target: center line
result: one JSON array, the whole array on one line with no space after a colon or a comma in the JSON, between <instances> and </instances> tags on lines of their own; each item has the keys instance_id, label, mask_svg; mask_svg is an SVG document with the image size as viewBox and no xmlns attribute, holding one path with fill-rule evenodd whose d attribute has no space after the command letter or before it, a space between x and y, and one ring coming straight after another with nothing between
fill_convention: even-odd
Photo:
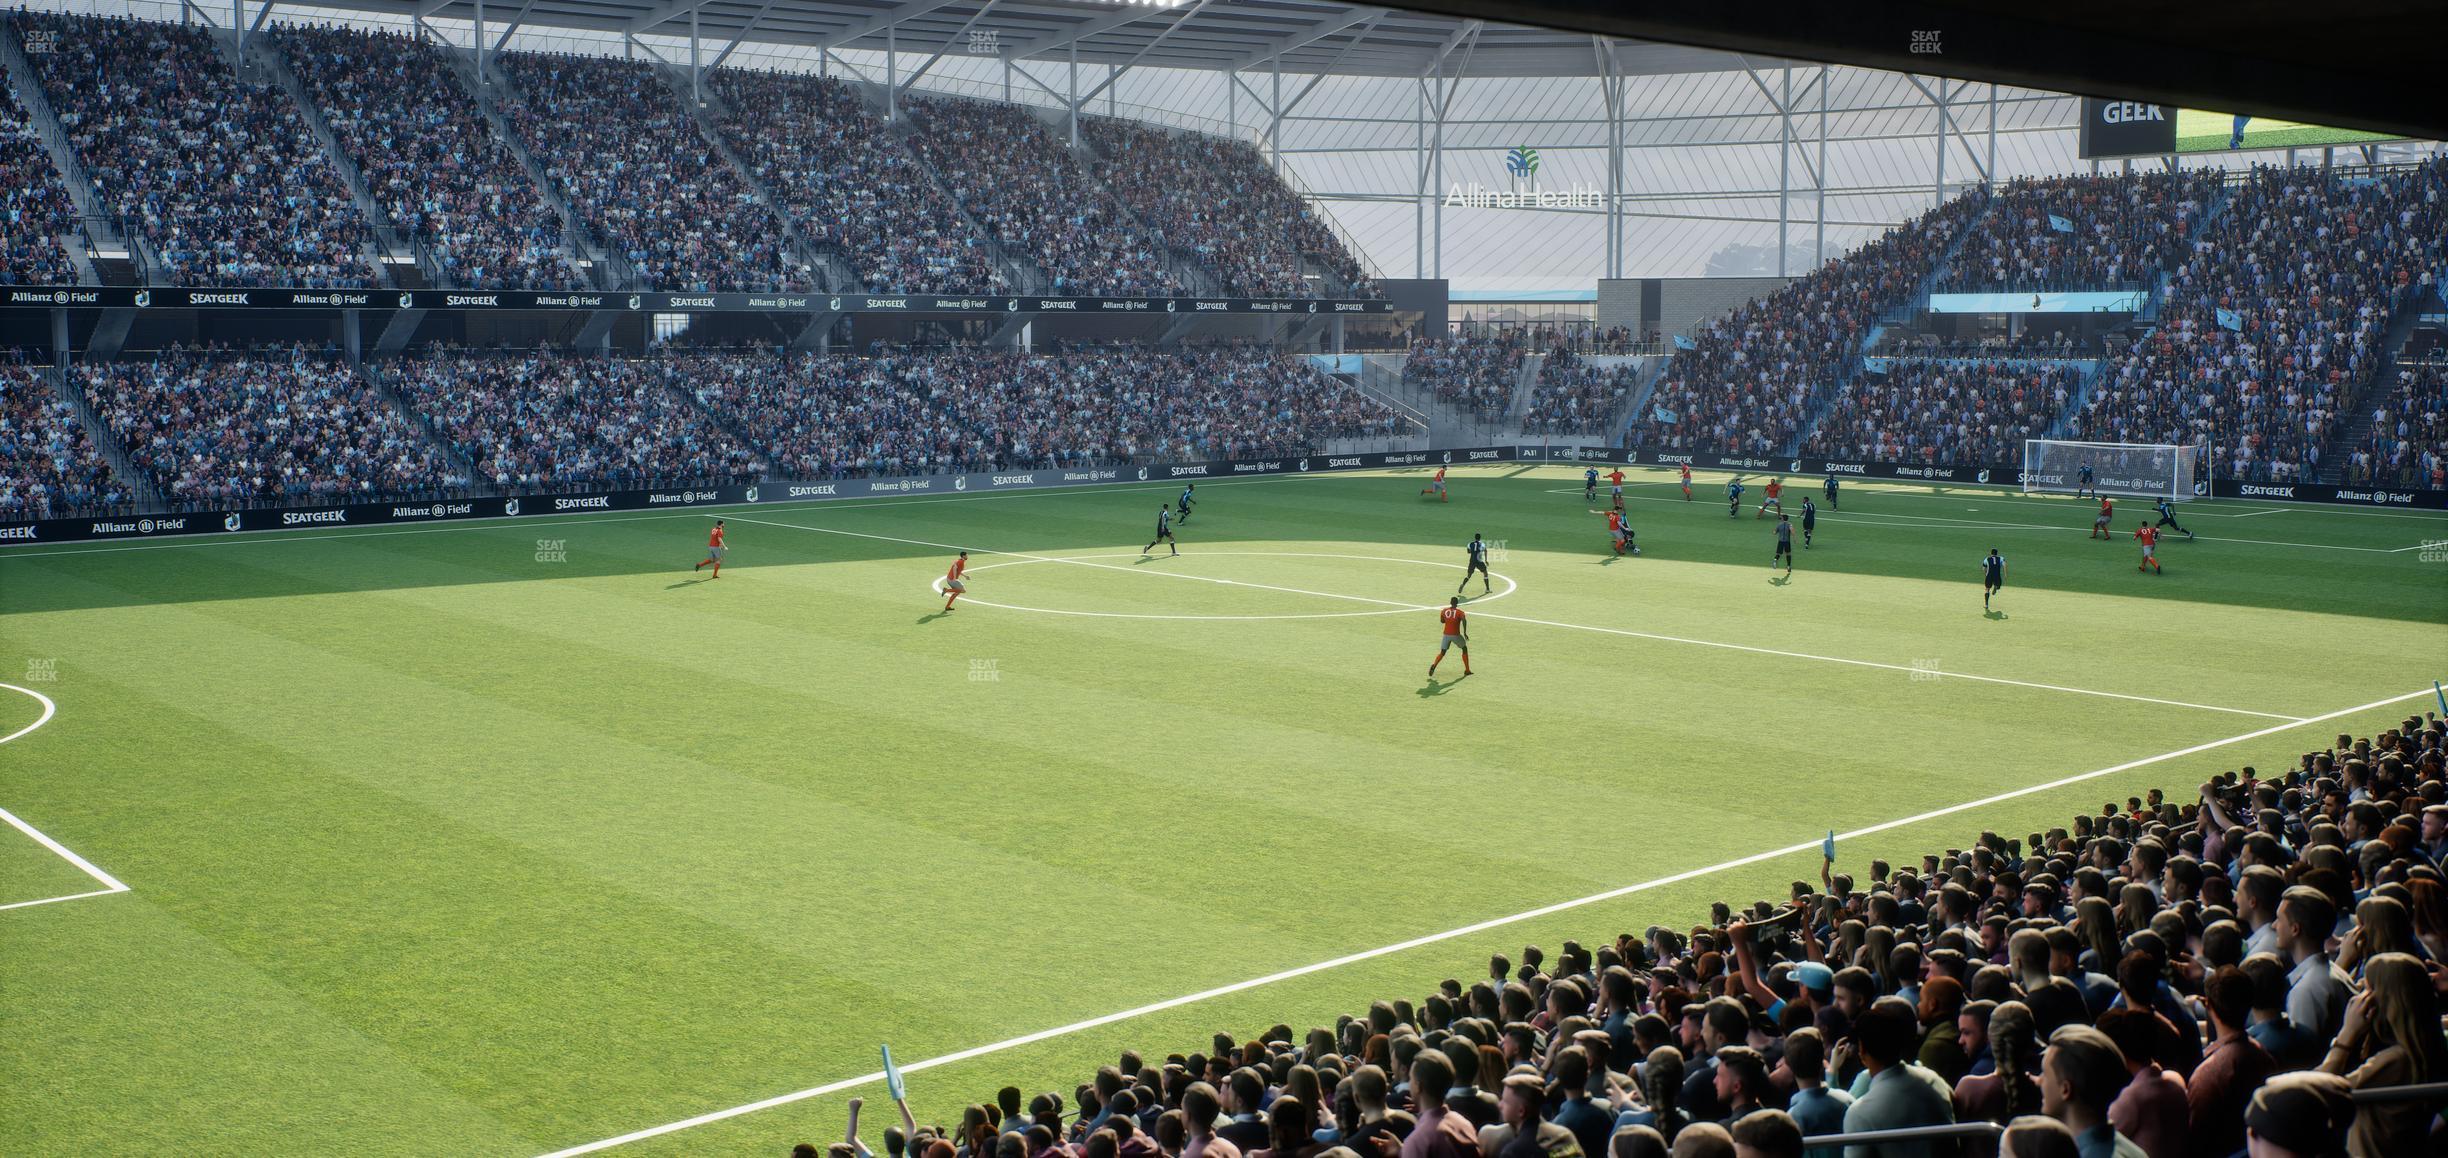
<instances>
[{"instance_id":1,"label":"center line","mask_svg":"<svg viewBox=\"0 0 2448 1158\"><path fill-rule=\"evenodd\" d=\"M2282 714L2004 678L1942 671L1881 662L1829 656L1620 629L1567 623L1492 613L1475 613L1482 618L1514 621L1569 630L1587 631L1656 641L1753 653L2005 685L2228 713L2294 722L2300 718ZM974 551L1142 575L1244 587L1417 610L1418 604L1386 599L1220 579L1017 551L965 548ZM730 516L729 521L948 550L963 550L959 546L885 535Z\"/></svg>"}]
</instances>

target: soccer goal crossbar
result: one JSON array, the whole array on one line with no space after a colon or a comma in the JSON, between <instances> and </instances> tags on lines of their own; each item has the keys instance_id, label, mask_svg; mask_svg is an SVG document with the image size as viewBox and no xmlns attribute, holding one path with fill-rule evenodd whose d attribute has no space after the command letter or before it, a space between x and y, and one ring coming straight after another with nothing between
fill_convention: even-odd
<instances>
[{"instance_id":1,"label":"soccer goal crossbar","mask_svg":"<svg viewBox=\"0 0 2448 1158\"><path fill-rule=\"evenodd\" d=\"M2203 471L2202 448L2167 444L2100 443L2034 439L2025 441L2021 489L2027 492L2088 493L2166 498L2176 502L2209 497L2208 479Z\"/></svg>"}]
</instances>

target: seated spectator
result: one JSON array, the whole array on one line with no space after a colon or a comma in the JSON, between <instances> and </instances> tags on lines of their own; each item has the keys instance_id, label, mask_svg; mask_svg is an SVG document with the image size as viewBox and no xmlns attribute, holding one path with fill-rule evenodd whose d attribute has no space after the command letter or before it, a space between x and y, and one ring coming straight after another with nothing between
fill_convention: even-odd
<instances>
[{"instance_id":1,"label":"seated spectator","mask_svg":"<svg viewBox=\"0 0 2448 1158\"><path fill-rule=\"evenodd\" d=\"M136 468L146 471L161 494L184 507L376 501L468 486L469 481L420 430L335 354L296 347L243 351L216 347L169 349L150 361L81 364L71 373Z\"/></svg>"},{"instance_id":2,"label":"seated spectator","mask_svg":"<svg viewBox=\"0 0 2448 1158\"><path fill-rule=\"evenodd\" d=\"M2407 953L2383 953L2371 960L2364 991L2347 1005L2340 1031L2320 1066L2322 1072L2344 1077L2353 1089L2433 1083L2448 1078L2448 1036L2444 1036L2434 980L2419 958ZM2434 1143L2438 1100L2415 1099L2362 1105L2357 1110L2347 1143L2350 1154L2386 1156L2415 1153Z\"/></svg>"},{"instance_id":3,"label":"seated spectator","mask_svg":"<svg viewBox=\"0 0 2448 1158\"><path fill-rule=\"evenodd\" d=\"M63 243L75 228L73 205L26 109L12 86L0 86L0 284L33 285L75 284L81 281Z\"/></svg>"},{"instance_id":4,"label":"seated spectator","mask_svg":"<svg viewBox=\"0 0 2448 1158\"><path fill-rule=\"evenodd\" d=\"M113 475L101 452L69 403L53 396L44 369L20 363L0 362L0 520L47 519L108 512L126 505L134 497Z\"/></svg>"},{"instance_id":5,"label":"seated spectator","mask_svg":"<svg viewBox=\"0 0 2448 1158\"><path fill-rule=\"evenodd\" d=\"M812 289L813 273L787 260L776 223L749 185L700 133L689 110L648 64L617 59L517 52L494 56L516 89L501 101L509 122L598 237L635 268L647 288L688 292L786 292Z\"/></svg>"},{"instance_id":6,"label":"seated spectator","mask_svg":"<svg viewBox=\"0 0 2448 1158\"><path fill-rule=\"evenodd\" d=\"M198 286L363 286L375 283L370 234L354 203L286 93L236 77L202 27L115 18L19 12L18 27L52 33L58 50L27 57L106 211L148 238L172 280Z\"/></svg>"},{"instance_id":7,"label":"seated spectator","mask_svg":"<svg viewBox=\"0 0 2448 1158\"><path fill-rule=\"evenodd\" d=\"M375 199L393 225L425 244L454 286L538 290L575 288L580 284L561 256L562 221L544 201L507 145L500 141L454 74L446 50L399 33L288 26L271 34Z\"/></svg>"}]
</instances>

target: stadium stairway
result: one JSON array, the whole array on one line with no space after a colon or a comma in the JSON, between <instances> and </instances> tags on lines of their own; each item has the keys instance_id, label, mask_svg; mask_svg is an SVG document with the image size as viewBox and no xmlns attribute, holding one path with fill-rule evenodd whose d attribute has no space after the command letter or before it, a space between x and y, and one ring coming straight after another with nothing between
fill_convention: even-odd
<instances>
[{"instance_id":1,"label":"stadium stairway","mask_svg":"<svg viewBox=\"0 0 2448 1158\"><path fill-rule=\"evenodd\" d=\"M2086 406L2093 390L2110 359L2104 357L2083 361L2084 371L2064 410L2054 418L2044 437L2052 439L2068 439L2073 419Z\"/></svg>"},{"instance_id":2,"label":"stadium stairway","mask_svg":"<svg viewBox=\"0 0 2448 1158\"><path fill-rule=\"evenodd\" d=\"M1521 419L1537 392L1541 370L1550 355L1540 353L1525 353L1515 383L1504 412L1507 421L1517 422Z\"/></svg>"},{"instance_id":3,"label":"stadium stairway","mask_svg":"<svg viewBox=\"0 0 2448 1158\"><path fill-rule=\"evenodd\" d=\"M1364 354L1360 380L1364 393L1388 400L1404 413L1424 417L1432 445L1499 445L1508 425L1481 419L1466 408L1444 401L1432 390L1407 381L1402 370L1407 357L1402 354Z\"/></svg>"},{"instance_id":4,"label":"stadium stairway","mask_svg":"<svg viewBox=\"0 0 2448 1158\"><path fill-rule=\"evenodd\" d=\"M1090 137L1084 133L1068 151L1081 177L1105 192L1140 233L1160 239L1168 258L1168 271L1192 296L1209 297L1223 296L1225 292L1220 276L1196 257L1194 251L1178 246L1162 230L1155 228L1120 196L1098 173L1098 162L1111 160L1094 146ZM1049 120L1052 110L1032 109L1043 120Z\"/></svg>"},{"instance_id":5,"label":"stadium stairway","mask_svg":"<svg viewBox=\"0 0 2448 1158\"><path fill-rule=\"evenodd\" d=\"M23 53L15 21L9 21L0 38L0 66L48 155L76 211L83 244L68 247L81 272L94 279L91 284L139 285L153 282L145 248L130 243L129 236L105 210L97 192L77 158L37 76Z\"/></svg>"},{"instance_id":6,"label":"stadium stairway","mask_svg":"<svg viewBox=\"0 0 2448 1158\"><path fill-rule=\"evenodd\" d=\"M447 46L447 56L465 92L494 133L514 157L540 195L563 223L563 261L579 282L604 290L643 289L640 278L625 260L598 241L541 162L513 130L498 101L502 93L517 100L516 89L497 68L489 76L481 75L471 52Z\"/></svg>"},{"instance_id":7,"label":"stadium stairway","mask_svg":"<svg viewBox=\"0 0 2448 1158\"><path fill-rule=\"evenodd\" d=\"M674 64L650 64L672 90L674 100L689 110L701 136L722 161L732 169L781 228L790 258L812 273L817 290L826 294L861 289L858 280L838 255L810 239L767 184L730 145L722 126L729 121L730 111L713 91L698 85L701 100L692 102L690 79L686 70Z\"/></svg>"},{"instance_id":8,"label":"stadium stairway","mask_svg":"<svg viewBox=\"0 0 2448 1158\"><path fill-rule=\"evenodd\" d=\"M289 62L284 41L276 37L258 37L248 64L285 94L319 145L322 157L339 179L375 237L380 251L374 264L396 288L418 288L413 282L441 285L444 276L438 264L398 228L375 197L359 168L340 144L321 107L314 100ZM415 275L403 277L398 268L404 265L416 270Z\"/></svg>"},{"instance_id":9,"label":"stadium stairway","mask_svg":"<svg viewBox=\"0 0 2448 1158\"><path fill-rule=\"evenodd\" d=\"M2351 451L2367 442L2373 425L2372 413L2378 395L2395 382L2398 365L2423 313L2422 303L2429 298L2428 291L2411 286L2400 294L2380 345L2382 355L2370 376L2354 388L2349 400L2341 404L2344 418L2336 434L2321 450L2321 464L2314 477L2317 482L2332 485L2341 484Z\"/></svg>"},{"instance_id":10,"label":"stadium stairway","mask_svg":"<svg viewBox=\"0 0 2448 1158\"><path fill-rule=\"evenodd\" d=\"M957 189L929 162L913 140L907 113L886 120L887 131L903 148L919 170L925 173L962 219L965 226L984 243L996 267L1003 272L1013 291L1022 294L1046 293L1052 281L1033 263L1011 252L983 227ZM879 118L885 117L888 106L875 85L862 79L850 82Z\"/></svg>"},{"instance_id":11,"label":"stadium stairway","mask_svg":"<svg viewBox=\"0 0 2448 1158\"><path fill-rule=\"evenodd\" d=\"M147 473L137 467L112 429L103 422L83 392L59 365L45 369L42 377L58 399L68 405L118 480L128 488L139 510L168 510L167 501ZM134 314L132 310L111 312Z\"/></svg>"},{"instance_id":12,"label":"stadium stairway","mask_svg":"<svg viewBox=\"0 0 2448 1158\"><path fill-rule=\"evenodd\" d=\"M1943 272L1950 269L1961 249L1995 206L1997 198L1984 192L1979 209L1964 223L1905 298L1877 315L1834 379L1814 393L1808 417L1797 427L1794 439L1780 448L1781 455L1797 455L1843 391L1859 374L1865 361L1879 346L1891 326L1904 324L1925 307Z\"/></svg>"},{"instance_id":13,"label":"stadium stairway","mask_svg":"<svg viewBox=\"0 0 2448 1158\"><path fill-rule=\"evenodd\" d=\"M1639 358L1642 364L1625 402L1613 419L1608 440L1610 444L1620 443L1627 433L1636 416L1645 414L1656 387L1663 378L1672 361L1671 355L1644 355Z\"/></svg>"},{"instance_id":14,"label":"stadium stairway","mask_svg":"<svg viewBox=\"0 0 2448 1158\"><path fill-rule=\"evenodd\" d=\"M499 494L500 490L481 474L476 463L447 437L441 427L428 416L414 408L397 388L386 367L390 364L387 360L352 359L353 368L361 379L382 398L394 412L424 434L429 444L459 473L470 480L470 493L479 496Z\"/></svg>"}]
</instances>

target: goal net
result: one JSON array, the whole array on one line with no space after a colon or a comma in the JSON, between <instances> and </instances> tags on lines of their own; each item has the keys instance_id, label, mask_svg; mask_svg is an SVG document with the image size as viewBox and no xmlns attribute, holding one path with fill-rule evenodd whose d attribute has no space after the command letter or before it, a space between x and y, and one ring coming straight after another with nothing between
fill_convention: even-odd
<instances>
[{"instance_id":1,"label":"goal net","mask_svg":"<svg viewBox=\"0 0 2448 1158\"><path fill-rule=\"evenodd\" d=\"M2202 448L2165 444L2134 444L2025 440L2022 483L2023 491L2070 493L2087 489L2105 494L2169 498L2177 502L2207 496L2209 488L2200 470ZM2087 486L2084 477L2085 466L2091 471Z\"/></svg>"}]
</instances>

